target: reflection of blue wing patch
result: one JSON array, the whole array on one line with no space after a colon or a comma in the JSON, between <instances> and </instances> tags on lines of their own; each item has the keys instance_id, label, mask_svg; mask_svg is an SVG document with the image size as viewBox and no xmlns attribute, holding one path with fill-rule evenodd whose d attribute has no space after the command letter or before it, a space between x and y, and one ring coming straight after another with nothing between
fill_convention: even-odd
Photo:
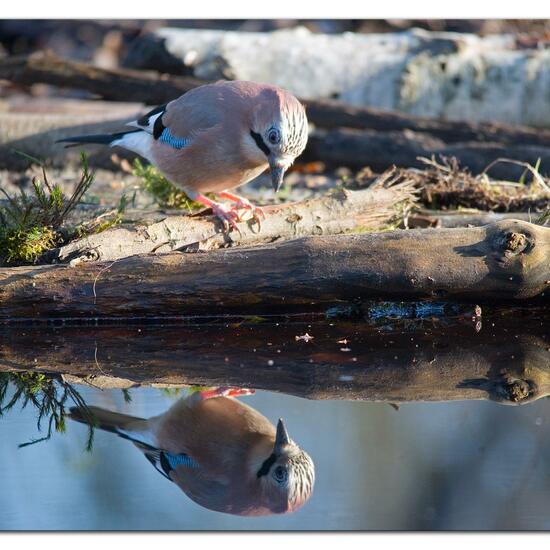
<instances>
[{"instance_id":1,"label":"reflection of blue wing patch","mask_svg":"<svg viewBox=\"0 0 550 550\"><path fill-rule=\"evenodd\" d=\"M189 140L184 138L178 138L172 135L168 128L164 128L164 129L158 139L162 142L167 144L176 149L181 149L185 147L185 146L189 144Z\"/></svg>"},{"instance_id":2,"label":"reflection of blue wing patch","mask_svg":"<svg viewBox=\"0 0 550 550\"><path fill-rule=\"evenodd\" d=\"M175 455L171 454L165 452L164 454L169 464L172 469L176 468L179 465L183 465L192 468L198 467L198 463L192 459L189 455L183 453Z\"/></svg>"},{"instance_id":3,"label":"reflection of blue wing patch","mask_svg":"<svg viewBox=\"0 0 550 550\"><path fill-rule=\"evenodd\" d=\"M146 457L157 470L165 477L171 480L169 476L170 472L180 465L181 465L191 468L197 468L199 465L193 458L188 455L183 453L177 454L172 454L156 449L148 449L144 451Z\"/></svg>"}]
</instances>

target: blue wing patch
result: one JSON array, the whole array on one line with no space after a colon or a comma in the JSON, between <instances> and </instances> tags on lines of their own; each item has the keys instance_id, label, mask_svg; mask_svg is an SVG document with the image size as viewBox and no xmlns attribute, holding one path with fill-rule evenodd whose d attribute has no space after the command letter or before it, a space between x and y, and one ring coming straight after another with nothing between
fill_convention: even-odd
<instances>
[{"instance_id":1,"label":"blue wing patch","mask_svg":"<svg viewBox=\"0 0 550 550\"><path fill-rule=\"evenodd\" d=\"M166 457L167 461L172 469L176 468L179 465L188 466L186 467L195 468L199 466L196 461L188 455L183 453L175 455L167 453L163 453Z\"/></svg>"},{"instance_id":2,"label":"blue wing patch","mask_svg":"<svg viewBox=\"0 0 550 550\"><path fill-rule=\"evenodd\" d=\"M178 138L172 135L168 128L164 128L164 129L158 139L162 142L176 149L181 149L189 144L189 140L185 138Z\"/></svg>"},{"instance_id":3,"label":"blue wing patch","mask_svg":"<svg viewBox=\"0 0 550 550\"><path fill-rule=\"evenodd\" d=\"M145 456L158 472L168 479L171 480L169 476L170 472L180 465L190 468L198 468L199 466L197 462L190 456L184 453L176 454L172 454L156 449L148 449L144 451Z\"/></svg>"}]
</instances>

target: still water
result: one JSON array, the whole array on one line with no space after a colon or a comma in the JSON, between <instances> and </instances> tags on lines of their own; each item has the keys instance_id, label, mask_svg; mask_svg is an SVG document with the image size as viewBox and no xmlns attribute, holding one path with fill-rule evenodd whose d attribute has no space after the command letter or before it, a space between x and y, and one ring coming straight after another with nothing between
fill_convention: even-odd
<instances>
[{"instance_id":1,"label":"still water","mask_svg":"<svg viewBox=\"0 0 550 550\"><path fill-rule=\"evenodd\" d=\"M74 385L85 404L144 418L163 414L175 404L207 390L137 386L126 389L101 389L93 384L116 374L142 382L154 372L164 381L205 383L227 377L227 385L262 388L252 394L235 398L267 418L274 427L282 417L290 437L310 456L316 468L313 495L293 513L246 517L213 511L195 502L161 473L179 467L175 456L160 458L145 437L140 449L124 435L95 429L92 449L87 451L88 427L67 417L65 433L53 431L50 439L20 448L21 444L46 435L47 415L37 431L37 409L30 403L21 410L22 399L0 418L0 530L485 530L550 529L550 349L546 319L519 323L515 332L503 318L486 319L484 329L461 326L450 334L439 327L436 335L423 325L420 330L371 330L355 323L320 323L271 328L238 326L238 339L235 326L200 328L148 327L129 329L69 329L3 331L0 361L4 370L34 366L56 372L92 369L98 376ZM216 438L202 424L198 434L210 443ZM16 389L11 381L2 400L5 406ZM268 460L271 447L262 456L271 475L276 465ZM209 345L196 346L200 335ZM295 337L312 334L310 342ZM187 421L190 431L199 425Z\"/></svg>"},{"instance_id":2,"label":"still water","mask_svg":"<svg viewBox=\"0 0 550 550\"><path fill-rule=\"evenodd\" d=\"M314 401L266 392L240 398L275 422L281 415L285 419L290 435L309 453L315 464L316 478L313 496L299 511L289 514L247 518L209 511L190 500L177 486L160 475L131 443L108 432L96 431L92 452L85 451L87 429L69 420L66 434L55 434L50 440L20 449L17 445L36 437L35 411L31 408L9 412L1 422L0 469L1 473L0 529L125 530L303 530L457 529L550 529L550 403L547 398L518 409L488 402L467 402L404 404L397 411L387 404L337 401ZM148 388L131 390L132 403L126 404L120 391L88 389L81 392L89 403L145 417L163 413L175 400L157 389Z\"/></svg>"}]
</instances>

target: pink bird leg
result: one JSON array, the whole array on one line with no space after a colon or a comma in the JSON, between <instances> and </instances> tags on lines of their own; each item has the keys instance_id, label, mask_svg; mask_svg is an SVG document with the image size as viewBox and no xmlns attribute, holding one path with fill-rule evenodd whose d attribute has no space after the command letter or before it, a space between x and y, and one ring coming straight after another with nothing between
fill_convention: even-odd
<instances>
[{"instance_id":1,"label":"pink bird leg","mask_svg":"<svg viewBox=\"0 0 550 550\"><path fill-rule=\"evenodd\" d=\"M250 201L244 197L225 191L219 192L219 196L227 199L235 203L235 209L247 209L251 210L254 218L258 224L261 230L260 217L264 219L266 218L264 210L260 207L258 207L250 203Z\"/></svg>"},{"instance_id":2,"label":"pink bird leg","mask_svg":"<svg viewBox=\"0 0 550 550\"><path fill-rule=\"evenodd\" d=\"M236 230L240 235L241 233L236 222L240 220L235 208L231 208L217 202L211 200L202 194L188 191L187 194L191 199L204 205L212 209L215 216L217 216L222 222L225 231L228 231L230 226Z\"/></svg>"}]
</instances>

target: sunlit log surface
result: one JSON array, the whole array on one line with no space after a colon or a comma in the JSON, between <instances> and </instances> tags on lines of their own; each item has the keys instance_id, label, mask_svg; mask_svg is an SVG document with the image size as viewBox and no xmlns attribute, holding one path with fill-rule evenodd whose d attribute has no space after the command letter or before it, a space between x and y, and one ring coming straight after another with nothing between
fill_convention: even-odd
<instances>
[{"instance_id":1,"label":"sunlit log surface","mask_svg":"<svg viewBox=\"0 0 550 550\"><path fill-rule=\"evenodd\" d=\"M377 183L367 189L356 191L343 190L329 195L293 203L264 207L265 217L258 222L254 220L250 211L240 211L243 216L247 215L248 221L238 224L239 231L224 232L220 220L212 215L188 216L179 214L165 217L161 220L147 225L138 223L133 227L117 227L73 241L54 252L51 259L57 262L68 262L114 260L137 254L154 253L163 253L192 246L194 250L210 250L236 244L243 246L270 243L308 235L335 234L369 230L373 231L385 229L403 220L414 205L416 189L412 183L390 171L380 177Z\"/></svg>"},{"instance_id":2,"label":"sunlit log surface","mask_svg":"<svg viewBox=\"0 0 550 550\"><path fill-rule=\"evenodd\" d=\"M194 314L219 315L230 313L266 314L278 311L308 311L344 300L381 298L394 299L435 299L449 301L472 301L478 303L535 300L548 303L550 280L550 228L513 220L504 221L481 227L446 229L430 229L349 235L315 236L250 248L237 247L206 252L134 256L114 262L90 262L77 265L49 265L0 269L0 320L23 319L118 317L128 318Z\"/></svg>"},{"instance_id":3,"label":"sunlit log surface","mask_svg":"<svg viewBox=\"0 0 550 550\"><path fill-rule=\"evenodd\" d=\"M276 323L250 319L233 319L227 323L82 327L55 326L27 328L6 328L0 334L0 370L31 370L64 376L67 381L87 383L97 387L127 388L136 385L177 385L235 386L275 391L313 399L337 399L400 402L487 399L507 404L523 404L550 395L550 340L548 311L542 310L485 313L477 319L466 313L454 318L365 321L320 321L318 317Z\"/></svg>"}]
</instances>

